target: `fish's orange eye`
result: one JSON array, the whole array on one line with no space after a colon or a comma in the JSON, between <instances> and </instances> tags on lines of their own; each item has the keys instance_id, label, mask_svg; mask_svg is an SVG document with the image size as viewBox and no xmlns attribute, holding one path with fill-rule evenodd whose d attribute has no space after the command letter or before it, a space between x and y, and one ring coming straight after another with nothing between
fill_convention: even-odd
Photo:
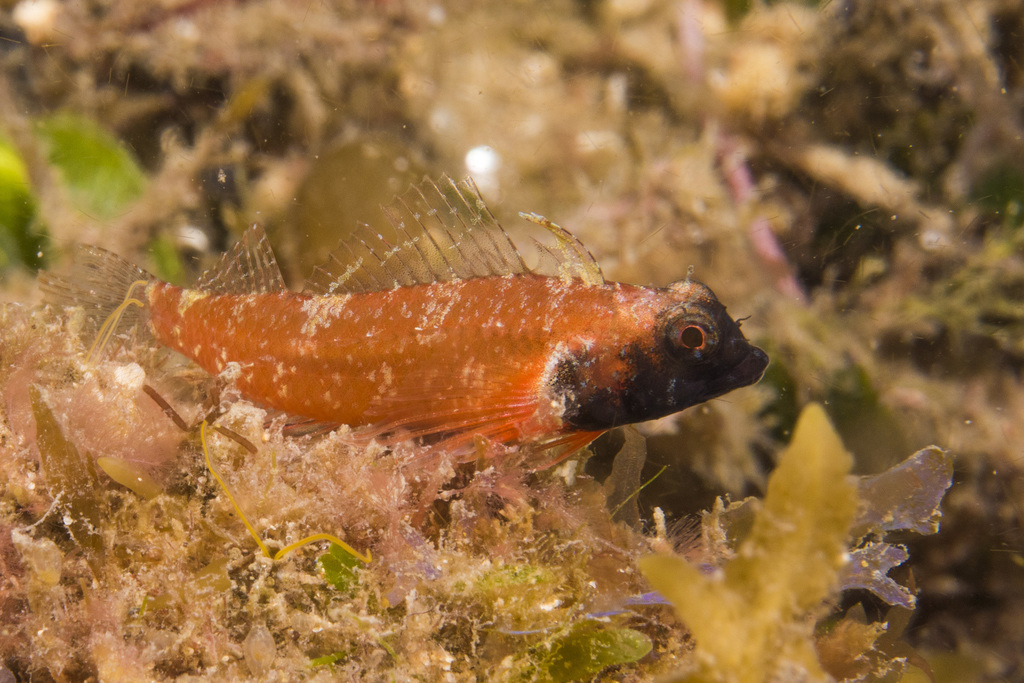
<instances>
[{"instance_id":1,"label":"fish's orange eye","mask_svg":"<svg viewBox=\"0 0 1024 683\"><path fill-rule=\"evenodd\" d=\"M702 362L709 359L717 346L717 337L713 320L702 311L689 309L669 320L664 330L665 338L669 353L678 359L690 362Z\"/></svg>"},{"instance_id":2,"label":"fish's orange eye","mask_svg":"<svg viewBox=\"0 0 1024 683\"><path fill-rule=\"evenodd\" d=\"M697 350L704 346L706 337L704 331L699 327L695 325L689 325L681 330L678 337L680 345L688 349Z\"/></svg>"}]
</instances>

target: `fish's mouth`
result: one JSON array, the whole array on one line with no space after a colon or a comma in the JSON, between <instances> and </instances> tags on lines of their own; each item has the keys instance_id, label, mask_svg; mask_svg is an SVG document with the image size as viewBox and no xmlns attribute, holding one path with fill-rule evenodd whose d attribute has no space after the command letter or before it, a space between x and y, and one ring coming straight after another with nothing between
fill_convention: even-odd
<instances>
[{"instance_id":1,"label":"fish's mouth","mask_svg":"<svg viewBox=\"0 0 1024 683\"><path fill-rule=\"evenodd\" d=\"M734 389L758 383L764 375L768 367L768 354L744 339L738 339L733 342L733 358L740 358L739 362L724 372L721 378L715 385L717 386L716 395L720 395Z\"/></svg>"},{"instance_id":2,"label":"fish's mouth","mask_svg":"<svg viewBox=\"0 0 1024 683\"><path fill-rule=\"evenodd\" d=\"M769 358L766 352L742 339L735 339L732 344L732 358L739 359L734 365L725 365L718 376L708 381L702 398L689 404L690 405L721 396L734 390L753 385L762 379L769 363Z\"/></svg>"},{"instance_id":3,"label":"fish's mouth","mask_svg":"<svg viewBox=\"0 0 1024 683\"><path fill-rule=\"evenodd\" d=\"M766 352L758 347L748 344L748 349L743 360L733 368L730 374L732 380L731 385L736 388L753 385L762 379L770 360Z\"/></svg>"}]
</instances>

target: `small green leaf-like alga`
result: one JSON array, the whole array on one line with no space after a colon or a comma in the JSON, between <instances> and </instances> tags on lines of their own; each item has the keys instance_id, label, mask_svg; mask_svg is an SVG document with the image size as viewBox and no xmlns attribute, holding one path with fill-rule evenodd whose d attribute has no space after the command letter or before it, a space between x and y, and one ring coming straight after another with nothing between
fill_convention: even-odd
<instances>
[{"instance_id":1,"label":"small green leaf-like alga","mask_svg":"<svg viewBox=\"0 0 1024 683\"><path fill-rule=\"evenodd\" d=\"M576 626L568 633L559 637L549 644L547 652L540 657L533 675L533 680L551 683L565 683L578 680L587 680L609 666L634 662L648 654L652 648L652 643L645 634L630 628L604 628L593 622L585 622Z\"/></svg>"},{"instance_id":2,"label":"small green leaf-like alga","mask_svg":"<svg viewBox=\"0 0 1024 683\"><path fill-rule=\"evenodd\" d=\"M144 190L145 176L132 154L108 132L93 120L70 113L62 113L37 121L37 132L45 145L49 162L59 170L59 174L72 199L83 210L103 218L113 218L128 204L138 198Z\"/></svg>"},{"instance_id":3,"label":"small green leaf-like alga","mask_svg":"<svg viewBox=\"0 0 1024 683\"><path fill-rule=\"evenodd\" d=\"M812 634L815 612L835 588L837 572L844 563L849 531L857 509L857 487L848 475L852 462L820 405L809 405L798 419L792 440L769 481L762 509L757 514L750 533L737 548L736 556L723 567L720 574L708 576L683 559L673 556L654 556L641 559L641 568L653 587L670 600L694 636L696 668L682 680L754 682L774 677L782 681L798 673L803 680L827 680L814 651Z\"/></svg>"},{"instance_id":4,"label":"small green leaf-like alga","mask_svg":"<svg viewBox=\"0 0 1024 683\"><path fill-rule=\"evenodd\" d=\"M339 591L350 594L359 580L357 571L362 561L335 543L331 543L329 550L318 558L324 574L325 581Z\"/></svg>"}]
</instances>

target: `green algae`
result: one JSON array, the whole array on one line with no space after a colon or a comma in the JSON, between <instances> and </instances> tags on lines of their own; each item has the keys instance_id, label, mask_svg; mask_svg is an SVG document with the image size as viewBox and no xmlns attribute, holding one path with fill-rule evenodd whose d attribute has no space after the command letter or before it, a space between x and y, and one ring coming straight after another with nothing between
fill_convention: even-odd
<instances>
[{"instance_id":1,"label":"green algae","mask_svg":"<svg viewBox=\"0 0 1024 683\"><path fill-rule=\"evenodd\" d=\"M49 162L57 169L71 196L83 211L105 218L112 218L127 205L141 196L145 186L145 176L135 159L118 140L94 121L76 114L62 113L38 120L37 132L47 148Z\"/></svg>"},{"instance_id":2,"label":"green algae","mask_svg":"<svg viewBox=\"0 0 1024 683\"><path fill-rule=\"evenodd\" d=\"M337 544L331 543L327 552L319 557L318 561L324 576L325 581L340 593L348 595L352 594L358 581L358 569L362 564L361 560Z\"/></svg>"},{"instance_id":3,"label":"green algae","mask_svg":"<svg viewBox=\"0 0 1024 683\"><path fill-rule=\"evenodd\" d=\"M152 499L161 492L161 487L146 470L132 463L114 458L103 456L96 459L96 465L101 469L113 480L131 490L144 499Z\"/></svg>"},{"instance_id":4,"label":"green algae","mask_svg":"<svg viewBox=\"0 0 1024 683\"><path fill-rule=\"evenodd\" d=\"M35 199L31 193L27 168L15 148L0 134L0 273L15 265L21 265L31 268L42 266L45 237L39 230L35 220Z\"/></svg>"},{"instance_id":5,"label":"green algae","mask_svg":"<svg viewBox=\"0 0 1024 683\"><path fill-rule=\"evenodd\" d=\"M548 640L542 645L531 649L533 663L524 674L523 680L535 681L539 683L567 683L591 678L608 667L636 662L651 652L653 646L649 637L640 631L628 628L608 628L594 621L585 621L570 628L568 632Z\"/></svg>"},{"instance_id":6,"label":"green algae","mask_svg":"<svg viewBox=\"0 0 1024 683\"><path fill-rule=\"evenodd\" d=\"M1024 244L1024 229L1004 224L992 229L982 238L979 245L966 254L960 267L928 282L922 290L899 302L898 309L906 327L913 331L915 344L911 349L911 357L924 369L937 373L969 374L983 368L1004 366L1019 367L1024 363L1024 260L1021 255Z\"/></svg>"}]
</instances>

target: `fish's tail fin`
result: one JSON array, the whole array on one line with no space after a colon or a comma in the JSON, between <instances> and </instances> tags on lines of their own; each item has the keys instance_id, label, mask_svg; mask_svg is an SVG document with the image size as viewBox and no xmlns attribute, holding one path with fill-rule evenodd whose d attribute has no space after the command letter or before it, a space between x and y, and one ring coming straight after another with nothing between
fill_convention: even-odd
<instances>
[{"instance_id":1,"label":"fish's tail fin","mask_svg":"<svg viewBox=\"0 0 1024 683\"><path fill-rule=\"evenodd\" d=\"M87 357L87 361L101 350L117 331L143 327L147 305L144 289L155 277L112 252L93 246L77 245L73 254L73 264L68 275L60 275L50 272L40 272L38 279L44 302L59 307L81 307L86 315L86 334L94 337Z\"/></svg>"}]
</instances>

